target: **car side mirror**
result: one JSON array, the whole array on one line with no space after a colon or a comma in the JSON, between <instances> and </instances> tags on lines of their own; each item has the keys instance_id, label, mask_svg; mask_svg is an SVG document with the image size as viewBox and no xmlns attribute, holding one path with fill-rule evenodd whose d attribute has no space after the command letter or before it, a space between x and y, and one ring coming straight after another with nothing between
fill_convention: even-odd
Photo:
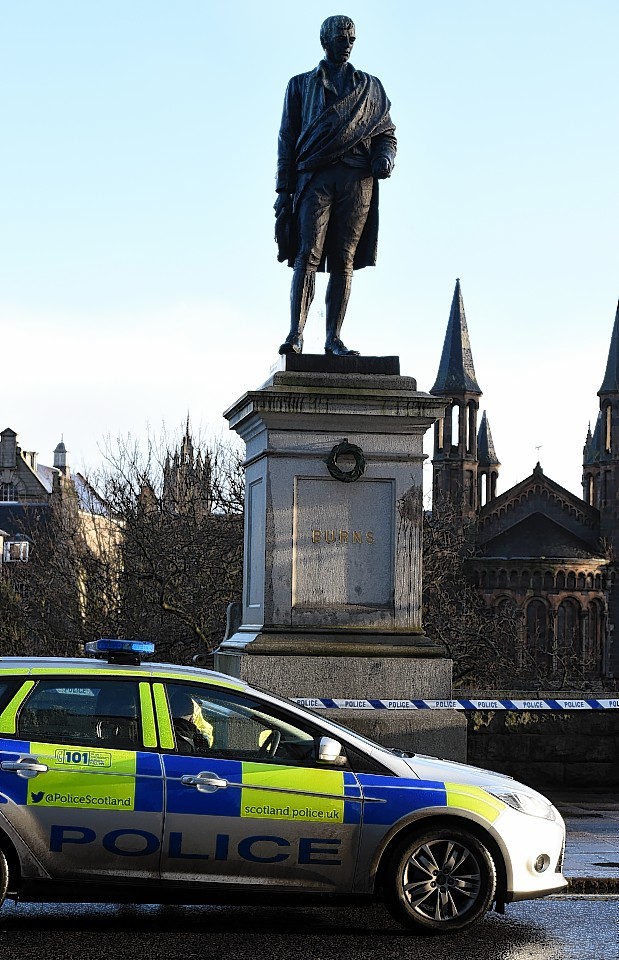
<instances>
[{"instance_id":1,"label":"car side mirror","mask_svg":"<svg viewBox=\"0 0 619 960\"><path fill-rule=\"evenodd\" d=\"M346 758L343 753L342 746L340 742L330 737L322 736L318 744L317 763L328 765L342 766L346 764Z\"/></svg>"}]
</instances>

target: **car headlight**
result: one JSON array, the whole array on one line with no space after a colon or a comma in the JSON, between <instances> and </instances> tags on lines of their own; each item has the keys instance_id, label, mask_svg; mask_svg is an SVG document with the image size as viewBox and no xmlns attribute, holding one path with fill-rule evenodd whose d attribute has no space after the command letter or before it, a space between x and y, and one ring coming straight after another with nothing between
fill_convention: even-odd
<instances>
[{"instance_id":1,"label":"car headlight","mask_svg":"<svg viewBox=\"0 0 619 960\"><path fill-rule=\"evenodd\" d=\"M491 789L487 792L519 812L529 815L538 817L554 821L556 817L555 809L551 803L540 795L526 793L512 789L503 789L499 790Z\"/></svg>"}]
</instances>

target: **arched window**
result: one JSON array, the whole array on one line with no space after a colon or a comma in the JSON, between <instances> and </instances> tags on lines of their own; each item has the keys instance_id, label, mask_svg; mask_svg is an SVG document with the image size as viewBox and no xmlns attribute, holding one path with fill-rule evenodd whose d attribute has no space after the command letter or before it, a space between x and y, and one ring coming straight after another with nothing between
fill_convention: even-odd
<instances>
[{"instance_id":1,"label":"arched window","mask_svg":"<svg viewBox=\"0 0 619 960\"><path fill-rule=\"evenodd\" d=\"M595 504L595 480L593 474L587 474L585 484L586 484L587 500L587 504L594 506Z\"/></svg>"},{"instance_id":2,"label":"arched window","mask_svg":"<svg viewBox=\"0 0 619 960\"><path fill-rule=\"evenodd\" d=\"M605 453L612 453L612 407L610 403L607 403L605 407L604 416L604 445Z\"/></svg>"},{"instance_id":3,"label":"arched window","mask_svg":"<svg viewBox=\"0 0 619 960\"><path fill-rule=\"evenodd\" d=\"M548 666L549 651L548 632L548 617L546 605L539 599L532 599L528 604L526 610L527 644L527 650L531 666L539 668Z\"/></svg>"},{"instance_id":4,"label":"arched window","mask_svg":"<svg viewBox=\"0 0 619 960\"><path fill-rule=\"evenodd\" d=\"M556 578L556 586L558 590L565 590L565 573L562 571L558 571Z\"/></svg>"},{"instance_id":5,"label":"arched window","mask_svg":"<svg viewBox=\"0 0 619 960\"><path fill-rule=\"evenodd\" d=\"M476 438L476 407L474 401L469 401L468 408L467 439L467 443L466 448L468 453L475 454Z\"/></svg>"},{"instance_id":6,"label":"arched window","mask_svg":"<svg viewBox=\"0 0 619 960\"><path fill-rule=\"evenodd\" d=\"M585 670L588 675L599 677L603 672L603 662L604 642L605 620L602 602L594 599L589 606L588 617L588 634L586 647L584 651Z\"/></svg>"},{"instance_id":7,"label":"arched window","mask_svg":"<svg viewBox=\"0 0 619 960\"><path fill-rule=\"evenodd\" d=\"M521 574L521 588L524 590L528 590L530 586L530 574L528 570L524 570Z\"/></svg>"},{"instance_id":8,"label":"arched window","mask_svg":"<svg viewBox=\"0 0 619 960\"><path fill-rule=\"evenodd\" d=\"M483 506L487 503L489 499L488 486L488 476L485 472L479 475L479 507Z\"/></svg>"},{"instance_id":9,"label":"arched window","mask_svg":"<svg viewBox=\"0 0 619 960\"><path fill-rule=\"evenodd\" d=\"M508 584L508 578L507 571L502 568L499 572L498 584L499 588L507 588Z\"/></svg>"},{"instance_id":10,"label":"arched window","mask_svg":"<svg viewBox=\"0 0 619 960\"><path fill-rule=\"evenodd\" d=\"M435 428L436 444L437 450L442 450L444 445L444 418L439 418L436 422Z\"/></svg>"},{"instance_id":11,"label":"arched window","mask_svg":"<svg viewBox=\"0 0 619 960\"><path fill-rule=\"evenodd\" d=\"M543 586L544 590L554 590L554 580L553 575L551 571L545 571L543 581Z\"/></svg>"},{"instance_id":12,"label":"arched window","mask_svg":"<svg viewBox=\"0 0 619 960\"><path fill-rule=\"evenodd\" d=\"M575 572L571 571L567 573L566 586L568 590L576 590L576 577Z\"/></svg>"},{"instance_id":13,"label":"arched window","mask_svg":"<svg viewBox=\"0 0 619 960\"><path fill-rule=\"evenodd\" d=\"M512 570L510 574L510 588L513 590L518 590L520 586L520 580L518 571Z\"/></svg>"},{"instance_id":14,"label":"arched window","mask_svg":"<svg viewBox=\"0 0 619 960\"><path fill-rule=\"evenodd\" d=\"M557 652L559 657L572 662L572 670L576 665L573 661L580 658L581 652L580 625L580 608L575 600L567 599L560 604L557 615Z\"/></svg>"},{"instance_id":15,"label":"arched window","mask_svg":"<svg viewBox=\"0 0 619 960\"><path fill-rule=\"evenodd\" d=\"M456 402L454 402L451 408L451 445L457 447L459 446L460 416L460 405Z\"/></svg>"}]
</instances>

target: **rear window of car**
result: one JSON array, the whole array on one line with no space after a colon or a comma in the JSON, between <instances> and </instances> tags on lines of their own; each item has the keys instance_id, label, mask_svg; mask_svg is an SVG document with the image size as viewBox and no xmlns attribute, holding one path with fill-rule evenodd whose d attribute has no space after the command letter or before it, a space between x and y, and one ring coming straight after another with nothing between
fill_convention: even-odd
<instances>
[{"instance_id":1,"label":"rear window of car","mask_svg":"<svg viewBox=\"0 0 619 960\"><path fill-rule=\"evenodd\" d=\"M137 682L109 677L100 679L50 680L39 680L20 706L17 716L16 735L22 739L49 742L67 742L82 745L112 747L118 749L135 749L142 743L138 687Z\"/></svg>"},{"instance_id":2,"label":"rear window of car","mask_svg":"<svg viewBox=\"0 0 619 960\"><path fill-rule=\"evenodd\" d=\"M4 709L4 708L11 699L14 694L23 681L21 678L11 678L9 679L0 679L0 714Z\"/></svg>"}]
</instances>

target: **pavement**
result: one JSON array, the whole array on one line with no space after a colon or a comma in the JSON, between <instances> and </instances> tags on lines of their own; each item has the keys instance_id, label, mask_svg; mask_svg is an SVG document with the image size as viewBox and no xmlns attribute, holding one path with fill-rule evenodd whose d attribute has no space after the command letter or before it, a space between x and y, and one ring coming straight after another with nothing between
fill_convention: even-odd
<instances>
[{"instance_id":1,"label":"pavement","mask_svg":"<svg viewBox=\"0 0 619 960\"><path fill-rule=\"evenodd\" d=\"M619 894L619 796L593 793L549 795L565 820L567 829L566 848L563 873L569 883L567 892L571 894Z\"/></svg>"}]
</instances>

